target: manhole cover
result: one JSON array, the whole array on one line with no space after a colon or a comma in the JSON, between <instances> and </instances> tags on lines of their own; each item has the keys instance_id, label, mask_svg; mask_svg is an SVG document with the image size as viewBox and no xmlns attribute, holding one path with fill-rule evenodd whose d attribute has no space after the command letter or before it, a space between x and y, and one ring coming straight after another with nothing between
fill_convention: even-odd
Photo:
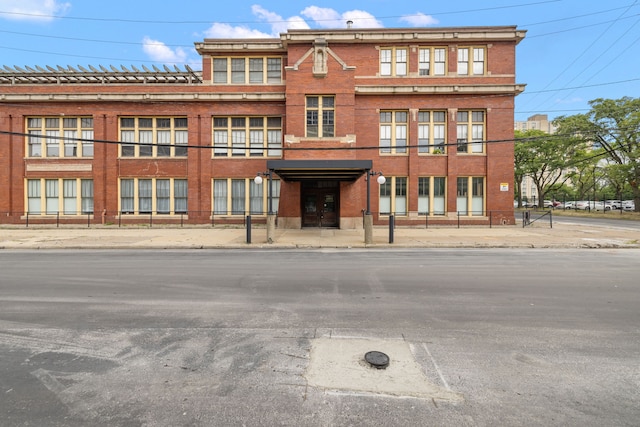
<instances>
[{"instance_id":1,"label":"manhole cover","mask_svg":"<svg viewBox=\"0 0 640 427\"><path fill-rule=\"evenodd\" d=\"M384 353L377 351L370 351L365 354L364 358L369 364L378 369L385 369L389 364L389 357Z\"/></svg>"}]
</instances>

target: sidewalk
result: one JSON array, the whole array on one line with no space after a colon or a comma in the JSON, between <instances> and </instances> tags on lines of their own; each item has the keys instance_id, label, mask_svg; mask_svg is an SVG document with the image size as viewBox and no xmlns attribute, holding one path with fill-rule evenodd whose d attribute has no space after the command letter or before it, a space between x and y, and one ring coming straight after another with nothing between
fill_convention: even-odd
<instances>
[{"instance_id":1,"label":"sidewalk","mask_svg":"<svg viewBox=\"0 0 640 427\"><path fill-rule=\"evenodd\" d=\"M251 243L247 243L247 230L242 228L188 227L183 228L94 226L87 228L65 226L60 228L36 226L28 227L0 226L0 249L208 249L219 248L223 249L272 248L284 249L307 248L528 248L640 248L640 230L625 227L609 228L565 223L559 224L522 228L521 225L511 226L460 228L396 228L393 233L393 243L389 243L390 237L388 227L374 227L373 244L364 244L364 229L343 230L335 229L276 229L273 244L266 243L266 229L262 227L251 229Z\"/></svg>"}]
</instances>

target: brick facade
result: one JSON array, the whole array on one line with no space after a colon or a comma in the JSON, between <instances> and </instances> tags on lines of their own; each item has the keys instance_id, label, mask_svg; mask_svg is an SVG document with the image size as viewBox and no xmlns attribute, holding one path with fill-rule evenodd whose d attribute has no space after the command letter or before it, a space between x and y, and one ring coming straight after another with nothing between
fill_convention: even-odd
<instances>
[{"instance_id":1,"label":"brick facade","mask_svg":"<svg viewBox=\"0 0 640 427\"><path fill-rule=\"evenodd\" d=\"M388 204L396 210L386 213L378 185L372 177L370 203L375 223L384 224L392 213L399 225L425 222L513 223L513 139L514 97L525 88L515 82L515 47L525 34L514 27L463 27L459 28L403 29L291 30L272 40L205 40L195 45L202 58L202 71L161 69L147 70L81 70L69 68L0 69L0 183L0 223L51 222L81 223L146 222L150 214L167 222L242 222L248 213L260 219L265 216L269 190L252 185L255 175L268 170L270 160L367 160L396 187L390 189ZM318 170L313 179L300 180L274 169L271 176L278 181L278 227L322 226L359 227L366 204L367 170L351 171L350 178L336 180ZM187 119L187 155L123 155L122 118L152 119L151 133L158 136L165 129L157 118ZM29 151L36 122L46 134L50 123L58 123L58 137L68 136L64 118L92 118L93 154L84 156L66 147L65 139L54 140L41 136L42 150L52 148L50 153L35 155ZM445 112L446 153L422 152L418 141L421 116L435 112ZM478 152L457 152L459 113L479 113L477 127L482 134ZM404 113L408 121L391 126L396 145L406 134L406 149L395 145L391 154L381 149L381 112ZM443 75L421 75L418 69L423 51L435 47L447 53ZM332 106L318 108L319 127L327 119L332 136L311 136L308 97L331 100ZM438 211L433 189L419 201L418 187L430 177L445 177L444 210ZM481 52L478 75L458 74L458 49ZM392 55L392 62L399 75L383 75L381 51L406 53L405 60ZM135 188L134 213L123 214L124 197L123 180L132 182ZM279 66L279 81L267 81L268 68L254 74L262 83L252 82L251 68L274 63ZM229 82L216 83L214 59L227 60ZM474 177L475 193L461 196L459 177ZM182 181L187 183L186 210L178 200ZM229 146L214 152L221 135L228 135ZM233 75L243 58L252 58L246 69ZM161 207L164 190L170 194L166 213ZM461 197L467 197L472 210L467 213ZM237 133L236 118L248 125ZM261 138L280 138L257 147ZM148 128L138 125L135 138ZM245 83L231 83L233 78L246 78ZM177 130L170 145L177 146ZM83 188L90 180L91 194ZM221 123L232 123L224 130ZM160 143L154 139L154 151Z\"/></svg>"}]
</instances>

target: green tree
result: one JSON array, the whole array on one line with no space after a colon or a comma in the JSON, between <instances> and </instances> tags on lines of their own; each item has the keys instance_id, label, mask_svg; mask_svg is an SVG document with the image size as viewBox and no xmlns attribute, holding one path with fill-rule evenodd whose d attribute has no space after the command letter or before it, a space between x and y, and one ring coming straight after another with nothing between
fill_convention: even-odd
<instances>
[{"instance_id":1,"label":"green tree","mask_svg":"<svg viewBox=\"0 0 640 427\"><path fill-rule=\"evenodd\" d=\"M539 194L538 206L542 207L546 194L557 192L569 177L564 172L566 165L573 162L576 156L582 155L583 151L581 141L574 138L558 135L548 134L539 130L528 130L526 131L515 131L515 175L516 179L515 186L518 190L519 206L521 206L521 196L519 189L525 176L530 176Z\"/></svg>"},{"instance_id":2,"label":"green tree","mask_svg":"<svg viewBox=\"0 0 640 427\"><path fill-rule=\"evenodd\" d=\"M617 176L629 184L634 198L636 212L640 212L640 98L625 97L615 100L601 98L590 101L591 110L585 114L559 118L557 122L563 132L570 132L580 137L585 142L596 142L603 148L605 156Z\"/></svg>"}]
</instances>

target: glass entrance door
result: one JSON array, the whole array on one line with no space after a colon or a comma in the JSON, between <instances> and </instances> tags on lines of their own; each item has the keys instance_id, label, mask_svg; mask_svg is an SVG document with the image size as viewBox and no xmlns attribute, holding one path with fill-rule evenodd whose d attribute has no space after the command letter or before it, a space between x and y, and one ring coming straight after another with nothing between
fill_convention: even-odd
<instances>
[{"instance_id":1,"label":"glass entrance door","mask_svg":"<svg viewBox=\"0 0 640 427\"><path fill-rule=\"evenodd\" d=\"M339 182L335 181L311 181L302 183L302 227L339 227L339 208L338 204L339 196Z\"/></svg>"}]
</instances>

